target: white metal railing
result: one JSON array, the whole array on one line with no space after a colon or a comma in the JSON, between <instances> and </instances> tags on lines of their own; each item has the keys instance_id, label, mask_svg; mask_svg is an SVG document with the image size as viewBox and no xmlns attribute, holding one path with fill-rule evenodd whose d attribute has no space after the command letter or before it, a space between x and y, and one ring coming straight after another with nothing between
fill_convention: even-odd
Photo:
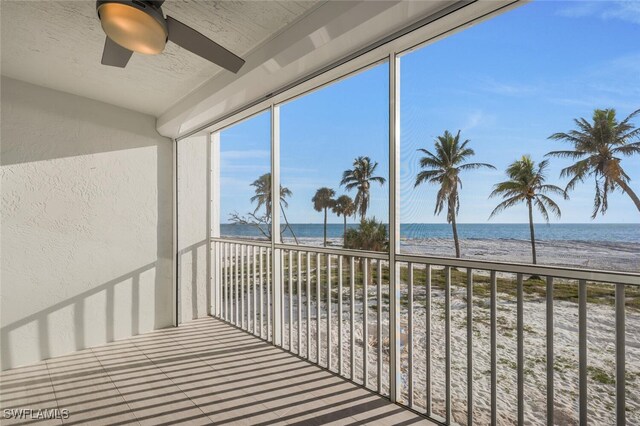
<instances>
[{"instance_id":1,"label":"white metal railing","mask_svg":"<svg viewBox=\"0 0 640 426\"><path fill-rule=\"evenodd\" d=\"M635 274L404 255L396 255L396 280L399 284L401 306L397 317L390 317L390 270L388 254L318 247L308 247L214 238L212 242L214 257L213 288L218 301L215 315L276 345L383 395L389 396L391 385L399 388L401 397L397 402L443 423L489 424L562 423L572 416L575 421L625 424L625 418L632 416L630 423L639 420L640 398L626 387L625 293L640 301L640 275ZM612 383L594 385L589 377L587 313L591 306L588 298L597 296L602 303L592 308L608 309L610 299L614 353L611 358ZM575 352L577 375L573 412L558 412L558 401L572 397L558 368L568 368L566 350ZM567 327L563 322L576 313L577 344L556 341L556 335ZM606 399L605 391L614 395L611 412L595 418L591 402ZM395 349L401 361L399 375L394 375L389 360ZM397 326L402 330L396 341L391 341L390 327ZM497 403L506 398L513 398L512 410ZM530 362L534 355L538 370L531 372ZM280 303L273 303L273 294L280 294ZM534 373L543 371L543 381Z\"/></svg>"},{"instance_id":2,"label":"white metal railing","mask_svg":"<svg viewBox=\"0 0 640 426\"><path fill-rule=\"evenodd\" d=\"M216 241L212 243L214 270L213 276L217 279L215 287L216 305L216 316L240 327L267 341L272 341L273 332L272 321L272 306L273 284L271 277L271 260L272 254L271 245L254 242L249 243L240 241L231 242L223 241Z\"/></svg>"}]
</instances>

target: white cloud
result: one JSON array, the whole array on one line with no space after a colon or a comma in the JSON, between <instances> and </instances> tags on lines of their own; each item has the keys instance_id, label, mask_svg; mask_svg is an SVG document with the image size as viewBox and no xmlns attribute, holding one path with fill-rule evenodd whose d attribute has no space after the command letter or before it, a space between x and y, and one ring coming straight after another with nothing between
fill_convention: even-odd
<instances>
[{"instance_id":1,"label":"white cloud","mask_svg":"<svg viewBox=\"0 0 640 426\"><path fill-rule=\"evenodd\" d=\"M557 12L557 15L572 18L579 18L584 17L591 16L597 13L600 9L602 5L602 2L586 1L571 1L569 6L561 9Z\"/></svg>"},{"instance_id":2,"label":"white cloud","mask_svg":"<svg viewBox=\"0 0 640 426\"><path fill-rule=\"evenodd\" d=\"M463 126L461 126L461 132L465 132L477 127L483 126L492 125L496 122L495 116L488 114L481 110L477 110L472 112L468 115L466 120Z\"/></svg>"},{"instance_id":3,"label":"white cloud","mask_svg":"<svg viewBox=\"0 0 640 426\"><path fill-rule=\"evenodd\" d=\"M539 91L539 88L535 86L519 83L511 83L499 82L491 78L484 78L479 81L478 87L487 92L501 95L514 96L519 96L530 95Z\"/></svg>"},{"instance_id":4,"label":"white cloud","mask_svg":"<svg viewBox=\"0 0 640 426\"><path fill-rule=\"evenodd\" d=\"M615 2L611 2L613 7L608 8L602 13L602 17L606 19L614 18L615 19L619 19L631 22L636 24L640 24L640 2L636 1L617 1Z\"/></svg>"},{"instance_id":5,"label":"white cloud","mask_svg":"<svg viewBox=\"0 0 640 426\"><path fill-rule=\"evenodd\" d=\"M581 18L594 16L604 20L615 19L630 22L636 24L640 24L640 2L636 1L570 1L568 5L557 12L557 15L572 18Z\"/></svg>"},{"instance_id":6,"label":"white cloud","mask_svg":"<svg viewBox=\"0 0 640 426\"><path fill-rule=\"evenodd\" d=\"M221 151L221 156L222 160L234 160L238 159L261 158L266 158L270 156L270 151L266 150L230 150L228 151Z\"/></svg>"}]
</instances>

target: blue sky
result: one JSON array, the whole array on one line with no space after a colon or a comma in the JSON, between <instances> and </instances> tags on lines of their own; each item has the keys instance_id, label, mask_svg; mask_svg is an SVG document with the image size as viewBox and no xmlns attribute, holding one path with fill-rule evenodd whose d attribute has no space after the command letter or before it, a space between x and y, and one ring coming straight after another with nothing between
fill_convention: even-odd
<instances>
[{"instance_id":1,"label":"blue sky","mask_svg":"<svg viewBox=\"0 0 640 426\"><path fill-rule=\"evenodd\" d=\"M529 154L539 162L547 151L569 147L547 138L551 133L573 129L573 118L590 117L594 108L616 108L620 120L640 106L640 2L544 2L531 3L405 55L401 59L401 222L445 223L445 216L433 216L436 187L413 188L419 158L416 148L432 148L434 139L445 130L459 131L476 152L475 161L492 163L498 170L469 171L464 173L459 223L484 223L498 200L486 198L497 181L504 180L505 167L523 154ZM311 197L320 186L333 187L339 195L345 192L339 185L342 172L350 166L356 156L367 155L379 162L378 175L388 177L387 63L374 67L283 105L281 111L281 180L293 193L287 213L290 221L296 223L319 223L323 215L312 210ZM269 116L267 112L222 131L222 215L224 223L230 212L253 211L249 199L253 192L250 183L261 174L269 171ZM593 182L586 182L571 193L569 201L557 200L563 212L560 223L590 223L593 195ZM627 195L616 193L611 195L607 214L592 221L598 223L640 222L640 216ZM387 221L387 186L373 188L370 214ZM631 188L640 193L640 157L623 159L623 165L632 179ZM523 205L505 212L491 221L498 223L522 223L528 219ZM563 186L567 181L559 178L560 169L568 164L566 160L551 159L547 182ZM330 215L330 222L341 223L341 218Z\"/></svg>"}]
</instances>

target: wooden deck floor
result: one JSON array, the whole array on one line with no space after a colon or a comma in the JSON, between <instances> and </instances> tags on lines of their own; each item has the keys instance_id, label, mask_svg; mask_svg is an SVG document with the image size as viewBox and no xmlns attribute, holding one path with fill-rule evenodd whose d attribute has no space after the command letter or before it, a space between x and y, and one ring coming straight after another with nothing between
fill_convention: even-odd
<instances>
[{"instance_id":1,"label":"wooden deck floor","mask_svg":"<svg viewBox=\"0 0 640 426\"><path fill-rule=\"evenodd\" d=\"M166 424L243 424L260 425L283 424L373 424L377 425L430 424L427 420L378 396L216 319L205 318L175 328L167 329L52 359L33 365L3 372L0 379L2 410L2 424ZM7 419L7 409L68 409L69 418L46 421ZM29 417L39 413L33 410Z\"/></svg>"}]
</instances>

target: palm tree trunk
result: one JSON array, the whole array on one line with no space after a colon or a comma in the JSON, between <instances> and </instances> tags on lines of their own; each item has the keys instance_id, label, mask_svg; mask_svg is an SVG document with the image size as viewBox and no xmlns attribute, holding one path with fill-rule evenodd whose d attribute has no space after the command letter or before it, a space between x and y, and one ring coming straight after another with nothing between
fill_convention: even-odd
<instances>
[{"instance_id":1,"label":"palm tree trunk","mask_svg":"<svg viewBox=\"0 0 640 426\"><path fill-rule=\"evenodd\" d=\"M640 198L635 193L627 184L627 183L620 179L617 179L616 182L623 190L626 194L627 193L632 200L635 204L638 210L640 211Z\"/></svg>"},{"instance_id":2,"label":"palm tree trunk","mask_svg":"<svg viewBox=\"0 0 640 426\"><path fill-rule=\"evenodd\" d=\"M456 258L460 258L461 254L458 236L455 211L455 206L452 206L451 201L449 204L449 208L451 220L453 234L456 254Z\"/></svg>"},{"instance_id":3,"label":"palm tree trunk","mask_svg":"<svg viewBox=\"0 0 640 426\"><path fill-rule=\"evenodd\" d=\"M535 236L533 220L532 205L531 201L527 201L529 216L530 233L532 250L533 264L537 264L537 260L535 242Z\"/></svg>"},{"instance_id":4,"label":"palm tree trunk","mask_svg":"<svg viewBox=\"0 0 640 426\"><path fill-rule=\"evenodd\" d=\"M347 223L347 216L345 215L343 215L344 221L343 242L343 246L346 239Z\"/></svg>"},{"instance_id":5,"label":"palm tree trunk","mask_svg":"<svg viewBox=\"0 0 640 426\"><path fill-rule=\"evenodd\" d=\"M326 247L327 243L327 207L325 207L324 210L324 247Z\"/></svg>"},{"instance_id":6,"label":"palm tree trunk","mask_svg":"<svg viewBox=\"0 0 640 426\"><path fill-rule=\"evenodd\" d=\"M288 221L286 214L282 205L282 203L280 203L280 209L281 211L286 224L285 229L288 227L293 237L296 244L297 245L299 245L299 243L295 234L291 226Z\"/></svg>"}]
</instances>

